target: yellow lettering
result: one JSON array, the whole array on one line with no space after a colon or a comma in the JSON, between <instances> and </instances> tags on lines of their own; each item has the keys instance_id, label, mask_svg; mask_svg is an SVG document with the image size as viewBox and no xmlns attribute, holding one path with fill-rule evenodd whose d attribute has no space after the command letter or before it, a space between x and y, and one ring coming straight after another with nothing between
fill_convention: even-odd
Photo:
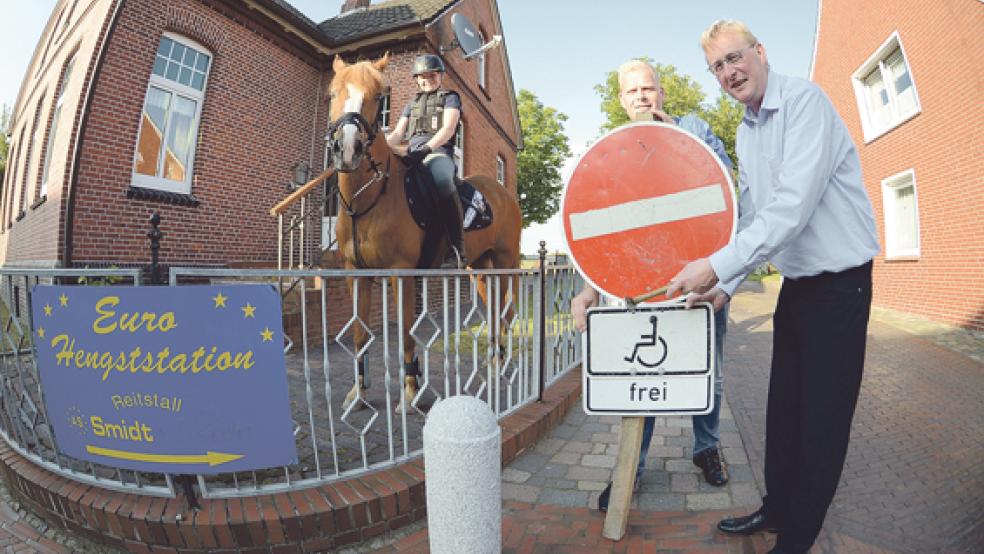
<instances>
[{"instance_id":1,"label":"yellow lettering","mask_svg":"<svg viewBox=\"0 0 984 554\"><path fill-rule=\"evenodd\" d=\"M99 316L93 322L92 327L94 332L98 334L108 334L118 330L134 333L142 329L152 332L154 331L167 332L177 327L174 313L170 311L159 316L154 312L143 312L123 313L119 315L118 321L112 320L116 315L115 307L120 303L120 298L116 296L108 296L99 300L94 307Z\"/></svg>"},{"instance_id":2,"label":"yellow lettering","mask_svg":"<svg viewBox=\"0 0 984 554\"><path fill-rule=\"evenodd\" d=\"M58 343L62 343L61 351L56 354L56 365L60 365L64 362L65 366L68 367L72 358L74 357L74 340L71 345L69 342L69 337L65 334L60 334L51 339L51 344L52 348L57 348Z\"/></svg>"},{"instance_id":3,"label":"yellow lettering","mask_svg":"<svg viewBox=\"0 0 984 554\"><path fill-rule=\"evenodd\" d=\"M119 296L108 296L101 299L96 303L95 308L96 312L102 315L94 320L92 326L94 332L98 334L108 334L116 330L117 326L116 321L104 326L99 325L106 319L111 318L115 315L115 311L107 311L103 309L107 304L114 308L119 302Z\"/></svg>"},{"instance_id":4,"label":"yellow lettering","mask_svg":"<svg viewBox=\"0 0 984 554\"><path fill-rule=\"evenodd\" d=\"M173 312L165 312L160 318L157 322L156 326L156 330L160 330L162 332L167 332L177 327L174 314ZM151 326L148 326L148 329L153 330Z\"/></svg>"},{"instance_id":5,"label":"yellow lettering","mask_svg":"<svg viewBox=\"0 0 984 554\"><path fill-rule=\"evenodd\" d=\"M90 421L91 425L93 429L93 434L100 437L105 435L102 424L102 418L98 416L91 416Z\"/></svg>"},{"instance_id":6,"label":"yellow lettering","mask_svg":"<svg viewBox=\"0 0 984 554\"><path fill-rule=\"evenodd\" d=\"M235 357L234 366L238 369L250 369L255 363L252 359L253 351L248 351L245 353L237 353Z\"/></svg>"}]
</instances>

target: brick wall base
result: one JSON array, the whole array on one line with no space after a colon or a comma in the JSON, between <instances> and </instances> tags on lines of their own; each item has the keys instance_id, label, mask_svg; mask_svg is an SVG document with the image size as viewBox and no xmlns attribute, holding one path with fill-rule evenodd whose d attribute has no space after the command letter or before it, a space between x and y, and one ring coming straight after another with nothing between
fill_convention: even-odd
<instances>
[{"instance_id":1,"label":"brick wall base","mask_svg":"<svg viewBox=\"0 0 984 554\"><path fill-rule=\"evenodd\" d=\"M53 525L62 527L96 542L140 553L262 553L323 552L366 540L426 517L424 462L421 458L360 477L295 491L233 499L202 500L200 512L188 510L184 498L162 498L117 492L69 480L43 469L14 451L6 442L0 440L0 468L12 493L24 506ZM581 372L573 369L546 390L543 401L532 403L501 421L503 466L551 431L581 396Z\"/></svg>"}]
</instances>

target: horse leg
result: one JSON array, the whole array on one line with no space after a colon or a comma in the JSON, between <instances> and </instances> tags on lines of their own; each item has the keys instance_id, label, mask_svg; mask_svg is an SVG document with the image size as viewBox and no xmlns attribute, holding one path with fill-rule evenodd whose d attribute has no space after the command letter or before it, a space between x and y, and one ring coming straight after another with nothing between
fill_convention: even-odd
<instances>
[{"instance_id":1,"label":"horse leg","mask_svg":"<svg viewBox=\"0 0 984 554\"><path fill-rule=\"evenodd\" d=\"M418 379L420 375L419 361L415 355L415 342L409 331L415 320L416 294L416 278L412 277L399 279L403 284L403 289L401 302L402 310L401 327L403 342L403 366L404 370L403 389L403 396L397 403L395 410L397 414L405 414L409 412L408 408L419 392L419 384ZM391 280L395 296L396 293L398 278L392 276Z\"/></svg>"},{"instance_id":2,"label":"horse leg","mask_svg":"<svg viewBox=\"0 0 984 554\"><path fill-rule=\"evenodd\" d=\"M341 409L346 410L360 397L364 399L370 383L367 375L366 360L363 354L359 354L368 340L368 333L365 328L370 324L372 293L371 281L365 280L359 281L353 278L348 278L347 282L350 294L357 302L357 314L359 318L365 325L354 325L353 332L354 344L357 360L358 374L352 388L347 394ZM360 402L355 405L356 411L365 408L365 404Z\"/></svg>"}]
</instances>

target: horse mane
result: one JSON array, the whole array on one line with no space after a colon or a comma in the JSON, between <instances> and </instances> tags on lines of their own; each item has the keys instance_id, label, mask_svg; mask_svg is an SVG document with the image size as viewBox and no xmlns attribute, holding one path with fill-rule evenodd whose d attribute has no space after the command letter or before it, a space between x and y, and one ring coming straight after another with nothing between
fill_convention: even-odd
<instances>
[{"instance_id":1,"label":"horse mane","mask_svg":"<svg viewBox=\"0 0 984 554\"><path fill-rule=\"evenodd\" d=\"M371 61L363 60L347 66L336 73L330 85L331 89L342 102L347 98L348 93L345 85L351 84L363 90L367 97L371 97L385 88L386 77L380 70L375 67Z\"/></svg>"}]
</instances>

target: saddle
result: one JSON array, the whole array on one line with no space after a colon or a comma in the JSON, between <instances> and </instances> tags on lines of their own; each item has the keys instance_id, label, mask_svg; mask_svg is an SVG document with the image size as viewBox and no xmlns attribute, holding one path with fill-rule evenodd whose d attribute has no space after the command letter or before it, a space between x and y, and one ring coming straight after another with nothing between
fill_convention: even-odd
<instances>
[{"instance_id":1,"label":"saddle","mask_svg":"<svg viewBox=\"0 0 984 554\"><path fill-rule=\"evenodd\" d=\"M405 192L412 218L425 233L417 268L431 268L441 242L446 233L437 212L438 200L436 194L436 187L429 172L423 166L415 166L408 169L404 179ZM486 228L491 225L493 218L491 206L486 202L483 195L472 184L465 180L461 180L456 183L456 190L462 207L464 232Z\"/></svg>"}]
</instances>

